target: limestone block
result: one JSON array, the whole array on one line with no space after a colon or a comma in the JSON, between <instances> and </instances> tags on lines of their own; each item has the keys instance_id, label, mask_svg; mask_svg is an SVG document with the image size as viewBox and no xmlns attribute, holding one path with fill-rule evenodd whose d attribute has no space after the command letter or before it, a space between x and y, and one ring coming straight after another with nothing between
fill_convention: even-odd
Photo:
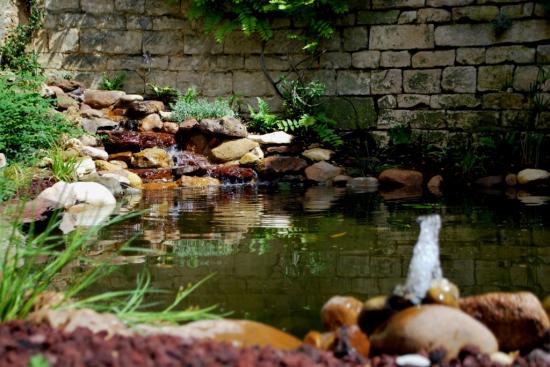
<instances>
[{"instance_id":1,"label":"limestone block","mask_svg":"<svg viewBox=\"0 0 550 367\"><path fill-rule=\"evenodd\" d=\"M400 10L376 11L368 10L370 11L362 11L358 12L357 20L357 24L362 25L368 25L391 24L396 24L400 13Z\"/></svg>"},{"instance_id":2,"label":"limestone block","mask_svg":"<svg viewBox=\"0 0 550 367\"><path fill-rule=\"evenodd\" d=\"M439 93L441 90L440 82L441 76L441 70L435 69L428 69L426 70L408 70L404 71L404 89L405 93L431 94L435 93Z\"/></svg>"},{"instance_id":3,"label":"limestone block","mask_svg":"<svg viewBox=\"0 0 550 367\"><path fill-rule=\"evenodd\" d=\"M359 51L361 52L356 52L352 54L352 63L353 67L358 68L378 68L380 65L380 51Z\"/></svg>"},{"instance_id":4,"label":"limestone block","mask_svg":"<svg viewBox=\"0 0 550 367\"><path fill-rule=\"evenodd\" d=\"M351 54L347 53L339 52L327 52L322 55L320 59L320 65L322 68L335 69L342 69L349 68L352 63L352 59Z\"/></svg>"},{"instance_id":5,"label":"limestone block","mask_svg":"<svg viewBox=\"0 0 550 367\"><path fill-rule=\"evenodd\" d=\"M537 47L537 63L550 63L550 45L541 45Z\"/></svg>"},{"instance_id":6,"label":"limestone block","mask_svg":"<svg viewBox=\"0 0 550 367\"><path fill-rule=\"evenodd\" d=\"M127 16L127 26L126 26L128 30L151 30L152 28L152 20L150 17L137 15L131 15Z\"/></svg>"},{"instance_id":7,"label":"limestone block","mask_svg":"<svg viewBox=\"0 0 550 367\"><path fill-rule=\"evenodd\" d=\"M389 69L391 70L376 71L371 73L371 94L397 94L402 92L402 73L400 69Z\"/></svg>"},{"instance_id":8,"label":"limestone block","mask_svg":"<svg viewBox=\"0 0 550 367\"><path fill-rule=\"evenodd\" d=\"M512 82L514 66L512 65L500 65L498 66L485 66L479 67L478 72L478 91L498 91L502 90Z\"/></svg>"},{"instance_id":9,"label":"limestone block","mask_svg":"<svg viewBox=\"0 0 550 367\"><path fill-rule=\"evenodd\" d=\"M425 5L432 7L455 6L463 6L468 5L474 3L474 0L427 0L427 4Z\"/></svg>"},{"instance_id":10,"label":"limestone block","mask_svg":"<svg viewBox=\"0 0 550 367\"><path fill-rule=\"evenodd\" d=\"M397 96L397 104L399 108L405 108L422 107L429 106L430 102L430 96L426 95L418 94L403 94Z\"/></svg>"},{"instance_id":11,"label":"limestone block","mask_svg":"<svg viewBox=\"0 0 550 367\"><path fill-rule=\"evenodd\" d=\"M376 123L377 113L374 101L372 97L349 97L344 99L339 97L331 97L323 99L324 111L328 117L333 119L338 122L337 129L366 129L371 127Z\"/></svg>"},{"instance_id":12,"label":"limestone block","mask_svg":"<svg viewBox=\"0 0 550 367\"><path fill-rule=\"evenodd\" d=\"M407 67L411 65L411 54L407 51L386 51L381 53L380 66L385 67Z\"/></svg>"},{"instance_id":13,"label":"limestone block","mask_svg":"<svg viewBox=\"0 0 550 367\"><path fill-rule=\"evenodd\" d=\"M483 127L493 127L498 125L499 119L499 113L490 111L447 111L447 119L448 127L454 129L470 130L474 130Z\"/></svg>"},{"instance_id":14,"label":"limestone block","mask_svg":"<svg viewBox=\"0 0 550 367\"><path fill-rule=\"evenodd\" d=\"M417 12L415 11L405 11L401 13L398 19L398 24L403 24L414 23L417 19Z\"/></svg>"},{"instance_id":15,"label":"limestone block","mask_svg":"<svg viewBox=\"0 0 550 367\"><path fill-rule=\"evenodd\" d=\"M76 11L80 10L80 0L45 0L45 6L46 10L51 11L57 12L70 11Z\"/></svg>"},{"instance_id":16,"label":"limestone block","mask_svg":"<svg viewBox=\"0 0 550 367\"><path fill-rule=\"evenodd\" d=\"M112 13L114 10L114 0L95 0L93 1L82 1L81 4L82 11L87 12L85 13L99 14Z\"/></svg>"},{"instance_id":17,"label":"limestone block","mask_svg":"<svg viewBox=\"0 0 550 367\"><path fill-rule=\"evenodd\" d=\"M521 91L525 92L529 91L530 86L535 82L540 71L540 68L537 66L518 66L515 70L514 76L513 87L516 91ZM547 82L543 88L546 90L550 90L550 82ZM550 67L544 67L545 71L550 73Z\"/></svg>"},{"instance_id":18,"label":"limestone block","mask_svg":"<svg viewBox=\"0 0 550 367\"><path fill-rule=\"evenodd\" d=\"M49 50L55 52L73 52L78 51L79 43L79 30L75 28L68 28L60 31L52 32L49 38Z\"/></svg>"},{"instance_id":19,"label":"limestone block","mask_svg":"<svg viewBox=\"0 0 550 367\"><path fill-rule=\"evenodd\" d=\"M422 110L415 110L411 111L409 123L410 123L411 128L422 129L443 129L447 127L447 119L446 115L444 111Z\"/></svg>"},{"instance_id":20,"label":"limestone block","mask_svg":"<svg viewBox=\"0 0 550 367\"><path fill-rule=\"evenodd\" d=\"M374 26L371 28L369 45L371 49L379 49L383 50L398 49L419 49L434 48L434 36L433 25L393 25L391 26Z\"/></svg>"},{"instance_id":21,"label":"limestone block","mask_svg":"<svg viewBox=\"0 0 550 367\"><path fill-rule=\"evenodd\" d=\"M361 95L370 94L371 78L370 72L358 71L338 71L337 74L337 93L340 95Z\"/></svg>"},{"instance_id":22,"label":"limestone block","mask_svg":"<svg viewBox=\"0 0 550 367\"><path fill-rule=\"evenodd\" d=\"M431 96L430 101L430 107L435 109L444 108L448 109L469 108L474 108L479 106L482 102L473 94L439 94Z\"/></svg>"},{"instance_id":23,"label":"limestone block","mask_svg":"<svg viewBox=\"0 0 550 367\"><path fill-rule=\"evenodd\" d=\"M126 12L130 13L139 14L143 14L143 13L145 9L145 0L116 0L114 1L115 9L118 11Z\"/></svg>"},{"instance_id":24,"label":"limestone block","mask_svg":"<svg viewBox=\"0 0 550 367\"><path fill-rule=\"evenodd\" d=\"M380 97L377 101L378 108L383 109L387 109L396 108L397 106L397 100L395 96L391 95L385 95L387 96Z\"/></svg>"},{"instance_id":25,"label":"limestone block","mask_svg":"<svg viewBox=\"0 0 550 367\"><path fill-rule=\"evenodd\" d=\"M208 35L199 36L191 35L184 36L183 45L184 50L186 55L198 55L217 54L221 54L223 50L223 45L216 42L213 38Z\"/></svg>"},{"instance_id":26,"label":"limestone block","mask_svg":"<svg viewBox=\"0 0 550 367\"><path fill-rule=\"evenodd\" d=\"M518 45L511 46L503 46L488 48L486 52L486 64L496 64L506 62L513 62L517 63L522 64L534 63L535 59L535 49L524 46Z\"/></svg>"},{"instance_id":27,"label":"limestone block","mask_svg":"<svg viewBox=\"0 0 550 367\"><path fill-rule=\"evenodd\" d=\"M444 51L420 51L413 55L412 60L412 67L417 68L432 68L438 66L445 66L454 65L455 57L455 50L446 50Z\"/></svg>"},{"instance_id":28,"label":"limestone block","mask_svg":"<svg viewBox=\"0 0 550 367\"><path fill-rule=\"evenodd\" d=\"M372 6L374 9L403 8L414 8L423 7L425 4L425 0L372 0Z\"/></svg>"},{"instance_id":29,"label":"limestone block","mask_svg":"<svg viewBox=\"0 0 550 367\"><path fill-rule=\"evenodd\" d=\"M448 67L443 70L442 79L442 86L444 90L451 91L459 93L474 93L476 90L476 68L472 66L464 66L460 67Z\"/></svg>"},{"instance_id":30,"label":"limestone block","mask_svg":"<svg viewBox=\"0 0 550 367\"><path fill-rule=\"evenodd\" d=\"M210 97L218 97L222 95L226 95L231 94L233 89L232 78L232 73L208 73L202 78L202 82L203 94Z\"/></svg>"},{"instance_id":31,"label":"limestone block","mask_svg":"<svg viewBox=\"0 0 550 367\"><path fill-rule=\"evenodd\" d=\"M181 9L179 1L171 2L166 1L150 0L146 0L145 7L145 13L152 16L173 15L181 15Z\"/></svg>"},{"instance_id":32,"label":"limestone block","mask_svg":"<svg viewBox=\"0 0 550 367\"><path fill-rule=\"evenodd\" d=\"M377 124L377 128L381 130L385 130L404 125L408 126L413 111L409 110L384 109L380 111L378 118Z\"/></svg>"},{"instance_id":33,"label":"limestone block","mask_svg":"<svg viewBox=\"0 0 550 367\"><path fill-rule=\"evenodd\" d=\"M424 8L426 9L419 9L417 13L417 23L434 23L447 22L451 20L451 14L448 10L442 9Z\"/></svg>"},{"instance_id":34,"label":"limestone block","mask_svg":"<svg viewBox=\"0 0 550 367\"><path fill-rule=\"evenodd\" d=\"M456 51L457 54L456 59L456 63L463 65L477 65L485 63L485 48L458 48Z\"/></svg>"},{"instance_id":35,"label":"limestone block","mask_svg":"<svg viewBox=\"0 0 550 367\"><path fill-rule=\"evenodd\" d=\"M343 46L345 51L355 51L367 48L368 44L368 32L367 27L351 27L343 29Z\"/></svg>"},{"instance_id":36,"label":"limestone block","mask_svg":"<svg viewBox=\"0 0 550 367\"><path fill-rule=\"evenodd\" d=\"M233 76L233 91L239 95L248 96L261 96L266 95L272 93L269 85L263 73L259 72L252 72L236 71L232 74Z\"/></svg>"},{"instance_id":37,"label":"limestone block","mask_svg":"<svg viewBox=\"0 0 550 367\"><path fill-rule=\"evenodd\" d=\"M533 14L534 8L534 3L526 3L524 4L507 5L501 7L501 14L505 15L511 19L516 19L529 17Z\"/></svg>"},{"instance_id":38,"label":"limestone block","mask_svg":"<svg viewBox=\"0 0 550 367\"><path fill-rule=\"evenodd\" d=\"M487 22L491 21L496 18L499 14L499 8L496 6L468 6L464 7L458 7L452 9L452 17L453 21L483 21Z\"/></svg>"},{"instance_id":39,"label":"limestone block","mask_svg":"<svg viewBox=\"0 0 550 367\"><path fill-rule=\"evenodd\" d=\"M488 109L521 109L525 107L525 99L523 95L519 93L499 92L501 93L490 93L483 95L482 100L482 104L483 108Z\"/></svg>"},{"instance_id":40,"label":"limestone block","mask_svg":"<svg viewBox=\"0 0 550 367\"><path fill-rule=\"evenodd\" d=\"M80 52L101 52L109 54L140 54L142 51L142 33L137 31L101 31L90 29L82 29L80 37Z\"/></svg>"},{"instance_id":41,"label":"limestone block","mask_svg":"<svg viewBox=\"0 0 550 367\"><path fill-rule=\"evenodd\" d=\"M169 55L180 54L184 52L184 36L182 31L155 31L153 32L145 32L143 35L143 52L148 52L153 55Z\"/></svg>"}]
</instances>

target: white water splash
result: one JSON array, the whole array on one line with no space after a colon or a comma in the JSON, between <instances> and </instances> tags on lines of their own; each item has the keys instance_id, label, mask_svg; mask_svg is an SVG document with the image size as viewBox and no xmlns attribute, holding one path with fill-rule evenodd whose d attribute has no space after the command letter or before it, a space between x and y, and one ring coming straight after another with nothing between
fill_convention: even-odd
<instances>
[{"instance_id":1,"label":"white water splash","mask_svg":"<svg viewBox=\"0 0 550 367\"><path fill-rule=\"evenodd\" d=\"M439 215L431 215L427 216L422 216L417 219L420 224L420 233L413 252L413 256L410 263L407 278L405 284L396 287L394 294L407 298L414 304L419 304L425 296L433 282L442 279L442 272L439 255L439 234L441 226L441 219Z\"/></svg>"}]
</instances>

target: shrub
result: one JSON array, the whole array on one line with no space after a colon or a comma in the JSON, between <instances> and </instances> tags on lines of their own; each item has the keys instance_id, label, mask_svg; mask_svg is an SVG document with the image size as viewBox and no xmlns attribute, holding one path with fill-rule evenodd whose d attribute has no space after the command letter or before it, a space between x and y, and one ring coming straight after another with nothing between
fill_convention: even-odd
<instances>
[{"instance_id":1,"label":"shrub","mask_svg":"<svg viewBox=\"0 0 550 367\"><path fill-rule=\"evenodd\" d=\"M179 99L173 107L175 118L180 122L190 118L200 119L211 118L234 117L236 114L231 107L230 103L227 99L220 98L210 101L205 98L199 98L197 91L193 88L189 88L187 92Z\"/></svg>"},{"instance_id":2,"label":"shrub","mask_svg":"<svg viewBox=\"0 0 550 367\"><path fill-rule=\"evenodd\" d=\"M0 75L0 152L4 152L9 160L25 162L30 162L38 150L51 148L64 134L70 136L77 136L83 133L81 129L73 126L60 114L53 110L51 101L43 99L38 92L42 79L25 74L12 76Z\"/></svg>"}]
</instances>

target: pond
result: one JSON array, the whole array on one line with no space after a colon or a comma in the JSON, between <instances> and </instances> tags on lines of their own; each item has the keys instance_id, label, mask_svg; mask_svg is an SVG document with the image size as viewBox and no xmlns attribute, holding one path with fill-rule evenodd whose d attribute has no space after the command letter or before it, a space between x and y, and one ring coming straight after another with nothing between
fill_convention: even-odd
<instances>
[{"instance_id":1,"label":"pond","mask_svg":"<svg viewBox=\"0 0 550 367\"><path fill-rule=\"evenodd\" d=\"M99 253L134 237L133 246L152 250L146 254L136 253L120 260L123 265L113 274L101 280L91 291L125 289L135 286L135 276L146 269L151 273L154 287L175 290L216 273L189 298L190 303L202 306L217 304L222 311L233 311L231 317L255 319L286 330L301 337L310 329L320 328L319 312L324 302L334 295L353 295L361 299L391 292L396 284L403 281L418 233L417 216L429 213L440 213L443 219L441 238L441 257L444 275L458 285L463 296L494 290L529 290L541 297L550 293L550 205L527 206L500 193L491 195L473 192L443 198L427 197L405 201L387 200L378 193L355 193L332 187L298 188L280 185L277 190L234 186L212 191L175 190L147 191L126 205L134 210L149 209L144 215L110 227L103 232L96 249ZM168 296L159 300L168 303Z\"/></svg>"}]
</instances>

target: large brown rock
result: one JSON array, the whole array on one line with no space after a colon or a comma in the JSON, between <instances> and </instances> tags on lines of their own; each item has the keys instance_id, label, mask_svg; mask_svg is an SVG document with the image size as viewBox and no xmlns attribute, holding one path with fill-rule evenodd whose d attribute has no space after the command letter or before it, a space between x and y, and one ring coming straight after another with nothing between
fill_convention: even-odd
<instances>
[{"instance_id":1,"label":"large brown rock","mask_svg":"<svg viewBox=\"0 0 550 367\"><path fill-rule=\"evenodd\" d=\"M168 168L172 167L172 162L169 155L165 150L158 148L149 148L133 155L133 160L132 164L138 168Z\"/></svg>"},{"instance_id":2,"label":"large brown rock","mask_svg":"<svg viewBox=\"0 0 550 367\"><path fill-rule=\"evenodd\" d=\"M222 162L227 162L235 160L238 160L251 150L259 146L257 142L244 138L243 139L231 140L225 142L213 149L212 149L211 153L215 160Z\"/></svg>"},{"instance_id":3,"label":"large brown rock","mask_svg":"<svg viewBox=\"0 0 550 367\"><path fill-rule=\"evenodd\" d=\"M93 108L99 109L106 108L115 104L121 97L125 95L125 92L121 91L108 91L87 89L84 93L83 102Z\"/></svg>"},{"instance_id":4,"label":"large brown rock","mask_svg":"<svg viewBox=\"0 0 550 367\"><path fill-rule=\"evenodd\" d=\"M156 114L162 111L164 111L165 107L163 102L150 100L148 101L136 101L132 102L128 108L128 114L135 116L143 116L152 114Z\"/></svg>"},{"instance_id":5,"label":"large brown rock","mask_svg":"<svg viewBox=\"0 0 550 367\"><path fill-rule=\"evenodd\" d=\"M527 292L510 293L500 292L494 292L465 298L460 300L460 308L465 312L486 325L494 333L498 340L502 350L530 350L538 345L544 332L550 327L550 321L541 303L534 294Z\"/></svg>"},{"instance_id":6,"label":"large brown rock","mask_svg":"<svg viewBox=\"0 0 550 367\"><path fill-rule=\"evenodd\" d=\"M326 182L341 174L343 170L341 168L328 163L325 161L321 161L310 166L305 169L306 178L311 181L320 182Z\"/></svg>"},{"instance_id":7,"label":"large brown rock","mask_svg":"<svg viewBox=\"0 0 550 367\"><path fill-rule=\"evenodd\" d=\"M372 350L378 353L395 354L401 355L423 351L431 351L441 348L446 349L445 359L455 358L460 350L467 345L473 345L479 348L482 353L490 354L498 351L498 344L496 338L487 327L467 314L457 309L439 305L425 305L416 307L410 307L392 316L387 323L378 328L370 337Z\"/></svg>"},{"instance_id":8,"label":"large brown rock","mask_svg":"<svg viewBox=\"0 0 550 367\"><path fill-rule=\"evenodd\" d=\"M423 182L423 177L422 173L417 171L393 168L385 170L380 174L379 179L380 184L392 185L409 186L421 186Z\"/></svg>"},{"instance_id":9,"label":"large brown rock","mask_svg":"<svg viewBox=\"0 0 550 367\"><path fill-rule=\"evenodd\" d=\"M245 126L241 122L241 121L233 117L224 117L217 119L204 119L200 121L198 126L201 131L206 132L213 134L217 134L226 136L231 137L244 138L248 136L247 130Z\"/></svg>"},{"instance_id":10,"label":"large brown rock","mask_svg":"<svg viewBox=\"0 0 550 367\"><path fill-rule=\"evenodd\" d=\"M307 163L304 159L297 157L272 156L266 158L262 160L257 164L257 168L259 172L271 174L283 174L295 172L299 172L307 167Z\"/></svg>"},{"instance_id":11,"label":"large brown rock","mask_svg":"<svg viewBox=\"0 0 550 367\"><path fill-rule=\"evenodd\" d=\"M362 302L353 297L334 296L327 301L321 310L321 319L323 324L327 330L333 331L342 326L356 325L359 313L361 312L363 306Z\"/></svg>"}]
</instances>

